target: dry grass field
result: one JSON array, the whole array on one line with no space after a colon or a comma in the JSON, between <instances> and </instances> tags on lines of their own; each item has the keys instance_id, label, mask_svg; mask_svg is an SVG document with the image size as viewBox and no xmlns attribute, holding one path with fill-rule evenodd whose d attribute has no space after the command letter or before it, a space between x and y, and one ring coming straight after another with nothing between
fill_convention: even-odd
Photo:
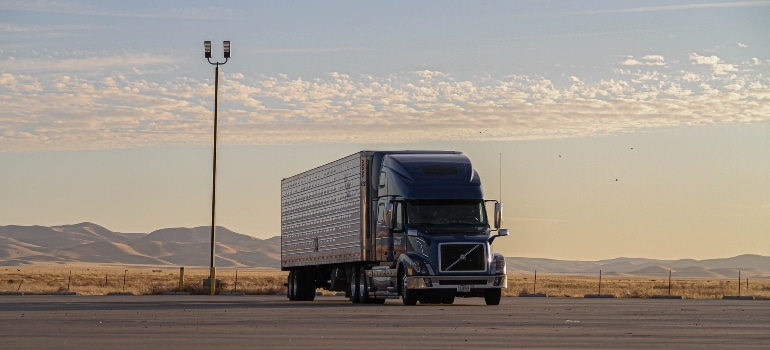
<instances>
[{"instance_id":1,"label":"dry grass field","mask_svg":"<svg viewBox=\"0 0 770 350\"><path fill-rule=\"evenodd\" d=\"M610 294L617 298L650 298L656 295L679 295L686 299L720 299L726 295L736 295L753 296L757 299L770 299L770 279L742 279L739 291L738 280L694 278L672 278L669 285L669 277L602 277L600 286L599 276L538 275L536 283L533 275L509 275L508 289L503 294L507 296L513 296L525 293L543 293L551 297L583 297L587 294Z\"/></svg>"},{"instance_id":2,"label":"dry grass field","mask_svg":"<svg viewBox=\"0 0 770 350\"><path fill-rule=\"evenodd\" d=\"M517 296L523 293L543 293L551 297L582 297L587 294L611 294L618 298L649 298L655 295L679 295L686 299L720 299L726 295L751 295L758 299L770 299L770 279L742 279L739 288L737 279L671 279L670 292L668 278L652 277L603 277L600 286L598 276L538 275L536 282L533 275L509 274L509 287L504 292L504 296ZM103 295L113 292L130 292L136 295L160 294L179 291L180 269L167 267L109 266L22 266L0 267L0 292L22 292L26 294L50 294L58 292L74 292L81 295ZM273 269L217 269L218 292L238 292L266 295L286 292L284 285L287 273ZM182 290L191 294L208 294L209 290L203 288L203 279L208 277L208 268L186 268Z\"/></svg>"},{"instance_id":3,"label":"dry grass field","mask_svg":"<svg viewBox=\"0 0 770 350\"><path fill-rule=\"evenodd\" d=\"M50 294L58 292L73 292L83 295L103 295L115 292L130 292L135 295L149 295L183 291L192 294L210 294L209 288L203 289L203 280L210 276L207 268L185 268L183 286L180 291L180 269L164 267L140 267L130 266L124 267L46 266L25 266L21 267L0 267L0 292L14 292L19 291L25 294ZM279 270L271 269L217 269L217 291L242 292L249 294L274 294L287 291L283 285L287 274Z\"/></svg>"}]
</instances>

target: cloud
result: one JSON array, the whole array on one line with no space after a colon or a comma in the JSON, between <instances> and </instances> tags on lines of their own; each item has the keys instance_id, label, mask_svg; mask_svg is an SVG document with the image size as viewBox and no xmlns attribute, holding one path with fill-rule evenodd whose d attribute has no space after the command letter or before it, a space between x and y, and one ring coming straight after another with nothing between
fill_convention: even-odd
<instances>
[{"instance_id":1,"label":"cloud","mask_svg":"<svg viewBox=\"0 0 770 350\"><path fill-rule=\"evenodd\" d=\"M759 7L770 6L770 2L766 1L741 1L739 2L726 2L704 3L700 3L680 5L651 6L647 7L640 7L613 9L603 9L579 11L567 13L573 15L586 15L609 14L636 13L665 12L680 11L704 9L721 8L750 7Z\"/></svg>"},{"instance_id":2,"label":"cloud","mask_svg":"<svg viewBox=\"0 0 770 350\"><path fill-rule=\"evenodd\" d=\"M690 55L690 59L697 65L706 65L711 67L713 73L717 75L723 75L729 72L736 72L737 70L736 65L724 63L719 57L713 55L711 56L702 56L695 53Z\"/></svg>"},{"instance_id":3,"label":"cloud","mask_svg":"<svg viewBox=\"0 0 770 350\"><path fill-rule=\"evenodd\" d=\"M665 58L661 55L645 55L639 61L632 56L628 56L625 60L620 63L621 65L630 66L666 66Z\"/></svg>"},{"instance_id":4,"label":"cloud","mask_svg":"<svg viewBox=\"0 0 770 350\"><path fill-rule=\"evenodd\" d=\"M737 44L738 47L743 48L748 48L749 46L743 43L739 42Z\"/></svg>"},{"instance_id":5,"label":"cloud","mask_svg":"<svg viewBox=\"0 0 770 350\"><path fill-rule=\"evenodd\" d=\"M166 65L175 65L178 60L173 59L170 55L164 56L148 53L137 53L129 51L112 54L107 54L79 51L74 53L56 52L51 53L46 57L26 57L22 59L17 59L10 55L0 62L5 70L16 71L23 71L27 73L63 71L67 72L78 71L90 71L112 69L124 69L128 67L154 67Z\"/></svg>"},{"instance_id":6,"label":"cloud","mask_svg":"<svg viewBox=\"0 0 770 350\"><path fill-rule=\"evenodd\" d=\"M368 48L362 47L330 47L326 48L322 47L318 48L298 47L300 48L271 48L261 49L256 52L264 54L294 54L301 53L299 54L316 53L334 53L357 52L362 52L371 51L373 50Z\"/></svg>"},{"instance_id":7,"label":"cloud","mask_svg":"<svg viewBox=\"0 0 770 350\"><path fill-rule=\"evenodd\" d=\"M227 8L210 6L206 7L178 8L158 8L142 10L109 9L109 2L99 2L99 5L89 5L81 3L44 0L30 1L17 0L0 2L0 11L37 12L84 16L117 17L163 19L224 20L231 20L240 18L242 14Z\"/></svg>"},{"instance_id":8,"label":"cloud","mask_svg":"<svg viewBox=\"0 0 770 350\"><path fill-rule=\"evenodd\" d=\"M223 144L275 144L317 142L367 143L374 142L404 142L416 140L510 140L584 137L679 125L751 122L770 119L770 82L766 78L770 65L760 60L738 63L725 62L718 57L690 54L691 64L674 69L665 65L665 58L658 55L642 55L630 69L614 69L611 77L599 80L577 74L558 80L524 74L461 79L448 72L425 70L387 75L352 75L336 72L317 77L280 75L256 77L236 72L221 75L219 137ZM7 59L0 69L0 109L0 151L11 152L124 148L171 144L208 144L212 133L213 83L183 77L159 78L154 75L137 75L133 69L119 69L119 64L104 63L107 68L97 72L84 72L73 68L78 62L36 62L30 68ZM161 58L137 55L127 58L134 63L165 61ZM703 65L707 70L692 69Z\"/></svg>"}]
</instances>

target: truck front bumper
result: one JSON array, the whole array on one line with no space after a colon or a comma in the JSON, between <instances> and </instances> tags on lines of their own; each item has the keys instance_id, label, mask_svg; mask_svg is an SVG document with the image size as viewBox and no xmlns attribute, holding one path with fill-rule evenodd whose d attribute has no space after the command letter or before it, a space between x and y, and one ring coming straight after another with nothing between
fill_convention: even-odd
<instances>
[{"instance_id":1,"label":"truck front bumper","mask_svg":"<svg viewBox=\"0 0 770 350\"><path fill-rule=\"evenodd\" d=\"M507 288L507 275L484 275L482 276L408 276L406 282L408 289L422 289L426 290L435 289L453 289L459 292L467 292L472 290L485 289L498 289Z\"/></svg>"}]
</instances>

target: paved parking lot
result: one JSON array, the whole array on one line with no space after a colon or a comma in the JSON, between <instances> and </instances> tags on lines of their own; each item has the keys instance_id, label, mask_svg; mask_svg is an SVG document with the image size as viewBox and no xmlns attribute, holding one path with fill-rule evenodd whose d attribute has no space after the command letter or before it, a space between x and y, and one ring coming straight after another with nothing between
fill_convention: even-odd
<instances>
[{"instance_id":1,"label":"paved parking lot","mask_svg":"<svg viewBox=\"0 0 770 350\"><path fill-rule=\"evenodd\" d=\"M458 299L454 305L419 305L405 308L398 300L388 300L385 305L355 305L340 297L318 297L314 302L290 302L281 296L0 296L0 337L3 349L65 348L70 349L229 349L252 348L277 349L439 349L516 348L636 348L641 349L770 348L770 301L720 300L587 299L579 298L504 298L500 306L486 306L482 299Z\"/></svg>"}]
</instances>

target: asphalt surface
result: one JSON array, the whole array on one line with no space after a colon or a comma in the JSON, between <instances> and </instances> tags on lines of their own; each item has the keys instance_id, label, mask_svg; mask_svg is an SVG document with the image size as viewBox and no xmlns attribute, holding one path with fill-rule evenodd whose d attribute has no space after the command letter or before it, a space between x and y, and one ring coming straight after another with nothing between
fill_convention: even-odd
<instances>
[{"instance_id":1,"label":"asphalt surface","mask_svg":"<svg viewBox=\"0 0 770 350\"><path fill-rule=\"evenodd\" d=\"M770 349L770 300L585 299L581 298L504 298L500 306L485 306L482 299L457 299L454 305L421 305L406 307L398 300L388 300L385 305L355 305L340 297L318 297L312 302L291 302L279 296L0 296L0 349L244 349L488 349L492 348L639 349L667 348L674 349L741 348Z\"/></svg>"}]
</instances>

